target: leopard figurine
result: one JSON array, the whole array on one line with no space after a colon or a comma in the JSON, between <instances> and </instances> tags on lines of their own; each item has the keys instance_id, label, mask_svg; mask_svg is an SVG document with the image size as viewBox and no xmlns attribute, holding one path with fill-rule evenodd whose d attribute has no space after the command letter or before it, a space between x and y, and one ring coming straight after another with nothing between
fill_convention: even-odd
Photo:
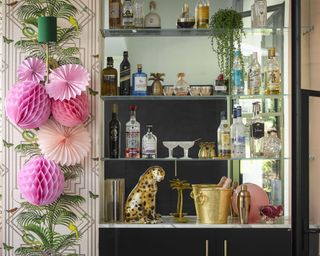
<instances>
[{"instance_id":1,"label":"leopard figurine","mask_svg":"<svg viewBox=\"0 0 320 256\"><path fill-rule=\"evenodd\" d=\"M152 166L147 169L144 174L140 176L139 181L129 195L126 202L125 207L125 221L128 223L153 224L162 223L162 220L160 214L156 214L156 204L157 182L164 180L165 172L163 168L159 166Z\"/></svg>"}]
</instances>

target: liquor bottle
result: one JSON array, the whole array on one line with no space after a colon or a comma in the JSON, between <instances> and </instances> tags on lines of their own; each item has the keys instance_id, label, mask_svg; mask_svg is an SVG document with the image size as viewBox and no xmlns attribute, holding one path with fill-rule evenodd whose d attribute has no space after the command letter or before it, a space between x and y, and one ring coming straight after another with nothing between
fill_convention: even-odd
<instances>
[{"instance_id":1,"label":"liquor bottle","mask_svg":"<svg viewBox=\"0 0 320 256\"><path fill-rule=\"evenodd\" d=\"M135 27L134 26L133 11L133 7L131 1L132 0L125 0L123 4L122 11L122 16L121 14L122 20L121 18L122 24L121 22L122 27L127 29Z\"/></svg>"},{"instance_id":2,"label":"liquor bottle","mask_svg":"<svg viewBox=\"0 0 320 256\"><path fill-rule=\"evenodd\" d=\"M235 105L233 108L233 119L231 127L230 125L231 137L231 155L233 158L234 154L234 143L236 135L237 118L237 109Z\"/></svg>"},{"instance_id":3,"label":"liquor bottle","mask_svg":"<svg viewBox=\"0 0 320 256\"><path fill-rule=\"evenodd\" d=\"M242 110L241 106L237 106L236 111L237 120L235 129L235 133L233 137L233 153L232 157L237 158L245 158L246 156L246 127L243 122L242 119Z\"/></svg>"},{"instance_id":4,"label":"liquor bottle","mask_svg":"<svg viewBox=\"0 0 320 256\"><path fill-rule=\"evenodd\" d=\"M161 19L159 15L156 11L156 2L154 1L150 1L149 6L150 12L145 16L144 23L144 27L147 28L161 28Z\"/></svg>"},{"instance_id":5,"label":"liquor bottle","mask_svg":"<svg viewBox=\"0 0 320 256\"><path fill-rule=\"evenodd\" d=\"M142 141L142 158L156 158L157 156L157 138L152 132L152 125L146 125L147 129L147 133L143 136Z\"/></svg>"},{"instance_id":6,"label":"liquor bottle","mask_svg":"<svg viewBox=\"0 0 320 256\"><path fill-rule=\"evenodd\" d=\"M109 157L112 158L120 158L120 152L121 128L121 124L117 117L118 115L118 106L117 104L113 104L112 107L112 118L110 122L109 123Z\"/></svg>"},{"instance_id":7,"label":"liquor bottle","mask_svg":"<svg viewBox=\"0 0 320 256\"><path fill-rule=\"evenodd\" d=\"M109 0L109 28L111 29L115 29L120 28L120 16L121 0Z\"/></svg>"},{"instance_id":8,"label":"liquor bottle","mask_svg":"<svg viewBox=\"0 0 320 256\"><path fill-rule=\"evenodd\" d=\"M135 105L131 105L130 108L130 119L126 124L126 142L125 157L128 158L140 158L140 124L136 119L136 111L137 107Z\"/></svg>"},{"instance_id":9,"label":"liquor bottle","mask_svg":"<svg viewBox=\"0 0 320 256\"><path fill-rule=\"evenodd\" d=\"M117 82L118 76L117 71L114 67L113 69L113 58L111 57L107 57L107 68L103 69L102 73L101 92L101 96L115 96L118 94L117 91Z\"/></svg>"},{"instance_id":10,"label":"liquor bottle","mask_svg":"<svg viewBox=\"0 0 320 256\"><path fill-rule=\"evenodd\" d=\"M217 131L218 150L219 156L220 157L230 157L231 155L231 150L230 131L230 127L226 118L225 112L223 110L221 113L221 121Z\"/></svg>"},{"instance_id":11,"label":"liquor bottle","mask_svg":"<svg viewBox=\"0 0 320 256\"><path fill-rule=\"evenodd\" d=\"M261 67L258 61L257 54L257 52L253 52L251 62L248 68L248 94L251 95L256 95L260 94L261 82Z\"/></svg>"},{"instance_id":12,"label":"liquor bottle","mask_svg":"<svg viewBox=\"0 0 320 256\"><path fill-rule=\"evenodd\" d=\"M129 52L125 51L123 53L123 60L120 65L120 95L130 95L130 84L131 80L130 73L131 73L130 64L128 60L128 53Z\"/></svg>"},{"instance_id":13,"label":"liquor bottle","mask_svg":"<svg viewBox=\"0 0 320 256\"><path fill-rule=\"evenodd\" d=\"M281 88L281 74L280 67L279 63L276 58L276 50L275 48L272 48L268 49L268 60L266 64L266 72L265 76L266 82L266 94L270 95L271 94L280 94Z\"/></svg>"},{"instance_id":14,"label":"liquor bottle","mask_svg":"<svg viewBox=\"0 0 320 256\"><path fill-rule=\"evenodd\" d=\"M240 52L238 49L236 52L235 50L235 54L232 71L232 76L233 94L236 95L240 95L244 93L244 88L243 73L240 56Z\"/></svg>"},{"instance_id":15,"label":"liquor bottle","mask_svg":"<svg viewBox=\"0 0 320 256\"><path fill-rule=\"evenodd\" d=\"M174 88L174 92L176 96L187 96L190 91L190 87L188 83L185 81L184 76L185 78L185 73L178 73L178 80L175 85Z\"/></svg>"},{"instance_id":16,"label":"liquor bottle","mask_svg":"<svg viewBox=\"0 0 320 256\"><path fill-rule=\"evenodd\" d=\"M208 29L209 27L209 1L205 0L198 0L195 10L196 16L196 24L197 28L201 28Z\"/></svg>"},{"instance_id":17,"label":"liquor bottle","mask_svg":"<svg viewBox=\"0 0 320 256\"><path fill-rule=\"evenodd\" d=\"M259 157L263 156L263 148L264 128L264 123L261 116L260 115L261 107L259 102L254 102L253 105L253 117L251 121L250 134L251 132L251 148L250 146L251 153L251 157Z\"/></svg>"},{"instance_id":18,"label":"liquor bottle","mask_svg":"<svg viewBox=\"0 0 320 256\"><path fill-rule=\"evenodd\" d=\"M142 66L143 65L139 64L137 66L137 72L132 75L133 85L132 91L132 95L139 96L146 96L147 94L147 74L143 72L142 71Z\"/></svg>"},{"instance_id":19,"label":"liquor bottle","mask_svg":"<svg viewBox=\"0 0 320 256\"><path fill-rule=\"evenodd\" d=\"M262 28L267 26L267 1L265 0L255 0L254 4L251 7L251 18L252 28Z\"/></svg>"},{"instance_id":20,"label":"liquor bottle","mask_svg":"<svg viewBox=\"0 0 320 256\"><path fill-rule=\"evenodd\" d=\"M142 0L135 0L133 5L134 13L134 27L137 28L143 28L144 26L144 1Z\"/></svg>"}]
</instances>

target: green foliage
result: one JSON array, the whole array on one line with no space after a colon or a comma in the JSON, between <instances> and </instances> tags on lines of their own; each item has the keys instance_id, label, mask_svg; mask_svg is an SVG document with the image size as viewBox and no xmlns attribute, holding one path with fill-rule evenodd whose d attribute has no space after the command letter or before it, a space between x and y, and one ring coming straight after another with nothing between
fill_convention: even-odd
<instances>
[{"instance_id":1,"label":"green foliage","mask_svg":"<svg viewBox=\"0 0 320 256\"><path fill-rule=\"evenodd\" d=\"M80 64L79 52L79 48L75 47L67 47L66 43L71 41L78 37L79 33L78 25L73 25L77 22L74 16L78 14L78 11L74 5L72 5L70 1L66 0L25 0L24 4L18 8L17 15L23 27L22 32L26 38L16 42L16 47L28 53L28 56L42 58L40 59L45 59L46 55L45 47L37 42L38 32L38 27L37 20L39 16L54 16L58 18L63 19L69 22L70 26L66 28L60 27L57 28L57 43L50 43L50 56L57 62L58 66L66 64Z\"/></svg>"},{"instance_id":2,"label":"green foliage","mask_svg":"<svg viewBox=\"0 0 320 256\"><path fill-rule=\"evenodd\" d=\"M241 40L242 34L244 34L242 17L241 14L234 10L230 9L221 9L211 17L209 26L211 31L210 39L213 51L217 53L218 57L218 63L221 73L225 75L225 77L230 78L231 65L232 65L234 58L234 51L236 50L236 46L241 51ZM242 54L241 59L242 61Z\"/></svg>"}]
</instances>

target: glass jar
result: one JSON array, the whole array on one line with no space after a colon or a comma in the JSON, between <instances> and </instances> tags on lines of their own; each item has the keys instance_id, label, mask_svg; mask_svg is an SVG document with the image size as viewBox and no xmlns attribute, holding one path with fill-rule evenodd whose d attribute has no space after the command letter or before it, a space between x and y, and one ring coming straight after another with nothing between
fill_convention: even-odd
<instances>
[{"instance_id":1,"label":"glass jar","mask_svg":"<svg viewBox=\"0 0 320 256\"><path fill-rule=\"evenodd\" d=\"M189 84L184 80L185 74L186 73L178 73L178 80L175 86L174 87L174 92L176 96L187 96L189 94L190 88Z\"/></svg>"},{"instance_id":2,"label":"glass jar","mask_svg":"<svg viewBox=\"0 0 320 256\"><path fill-rule=\"evenodd\" d=\"M263 153L264 157L274 158L278 158L280 157L281 147L281 141L278 137L277 134L277 130L274 128L273 128L268 131L268 135L264 138L263 145Z\"/></svg>"}]
</instances>

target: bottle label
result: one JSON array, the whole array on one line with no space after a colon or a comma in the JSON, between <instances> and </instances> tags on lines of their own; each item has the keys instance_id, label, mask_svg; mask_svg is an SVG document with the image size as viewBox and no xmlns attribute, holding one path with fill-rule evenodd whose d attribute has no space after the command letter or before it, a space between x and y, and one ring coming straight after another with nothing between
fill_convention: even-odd
<instances>
[{"instance_id":1,"label":"bottle label","mask_svg":"<svg viewBox=\"0 0 320 256\"><path fill-rule=\"evenodd\" d=\"M249 88L253 88L260 87L261 80L260 77L260 73L257 71L252 71L252 69L249 73L249 82L248 86Z\"/></svg>"},{"instance_id":2,"label":"bottle label","mask_svg":"<svg viewBox=\"0 0 320 256\"><path fill-rule=\"evenodd\" d=\"M120 11L120 6L118 2L113 2L109 4L109 18L114 19L118 19L120 18L120 14L119 9Z\"/></svg>"},{"instance_id":3,"label":"bottle label","mask_svg":"<svg viewBox=\"0 0 320 256\"><path fill-rule=\"evenodd\" d=\"M215 91L221 91L225 92L227 89L227 87L225 86L215 86L214 89L215 87Z\"/></svg>"},{"instance_id":4,"label":"bottle label","mask_svg":"<svg viewBox=\"0 0 320 256\"><path fill-rule=\"evenodd\" d=\"M135 87L134 90L140 92L146 92L147 90L147 78L145 77L135 77L134 79L134 83Z\"/></svg>"},{"instance_id":5,"label":"bottle label","mask_svg":"<svg viewBox=\"0 0 320 256\"><path fill-rule=\"evenodd\" d=\"M120 71L120 95L130 95L130 68L126 66L124 66L122 71Z\"/></svg>"},{"instance_id":6,"label":"bottle label","mask_svg":"<svg viewBox=\"0 0 320 256\"><path fill-rule=\"evenodd\" d=\"M142 153L146 155L155 155L156 153L156 149L157 145L155 141L147 141L149 142L145 142L145 144L143 148L143 152Z\"/></svg>"},{"instance_id":7,"label":"bottle label","mask_svg":"<svg viewBox=\"0 0 320 256\"><path fill-rule=\"evenodd\" d=\"M243 81L242 70L240 69L237 69L233 70L233 79L234 85L235 87L239 87L243 86L243 84L242 79Z\"/></svg>"},{"instance_id":8,"label":"bottle label","mask_svg":"<svg viewBox=\"0 0 320 256\"><path fill-rule=\"evenodd\" d=\"M127 149L139 149L140 147L140 132L126 132L126 139Z\"/></svg>"},{"instance_id":9,"label":"bottle label","mask_svg":"<svg viewBox=\"0 0 320 256\"><path fill-rule=\"evenodd\" d=\"M255 139L259 139L263 137L264 137L264 123L256 122L258 123L253 123L252 126L252 137Z\"/></svg>"},{"instance_id":10,"label":"bottle label","mask_svg":"<svg viewBox=\"0 0 320 256\"><path fill-rule=\"evenodd\" d=\"M117 79L116 75L104 75L103 78L104 82L109 84L114 83L118 82L117 81Z\"/></svg>"},{"instance_id":11,"label":"bottle label","mask_svg":"<svg viewBox=\"0 0 320 256\"><path fill-rule=\"evenodd\" d=\"M270 72L268 72L268 87L269 91L271 91L276 90L276 91L280 89L281 75L279 70L273 70Z\"/></svg>"},{"instance_id":12,"label":"bottle label","mask_svg":"<svg viewBox=\"0 0 320 256\"><path fill-rule=\"evenodd\" d=\"M129 11L131 10L126 10L122 15L122 22L123 26L132 26L133 24L133 12Z\"/></svg>"},{"instance_id":13,"label":"bottle label","mask_svg":"<svg viewBox=\"0 0 320 256\"><path fill-rule=\"evenodd\" d=\"M221 136L221 146L222 150L226 150L230 149L230 133L222 133Z\"/></svg>"},{"instance_id":14,"label":"bottle label","mask_svg":"<svg viewBox=\"0 0 320 256\"><path fill-rule=\"evenodd\" d=\"M110 141L115 142L117 142L119 138L118 129L118 127L116 126L114 126L110 128Z\"/></svg>"}]
</instances>

